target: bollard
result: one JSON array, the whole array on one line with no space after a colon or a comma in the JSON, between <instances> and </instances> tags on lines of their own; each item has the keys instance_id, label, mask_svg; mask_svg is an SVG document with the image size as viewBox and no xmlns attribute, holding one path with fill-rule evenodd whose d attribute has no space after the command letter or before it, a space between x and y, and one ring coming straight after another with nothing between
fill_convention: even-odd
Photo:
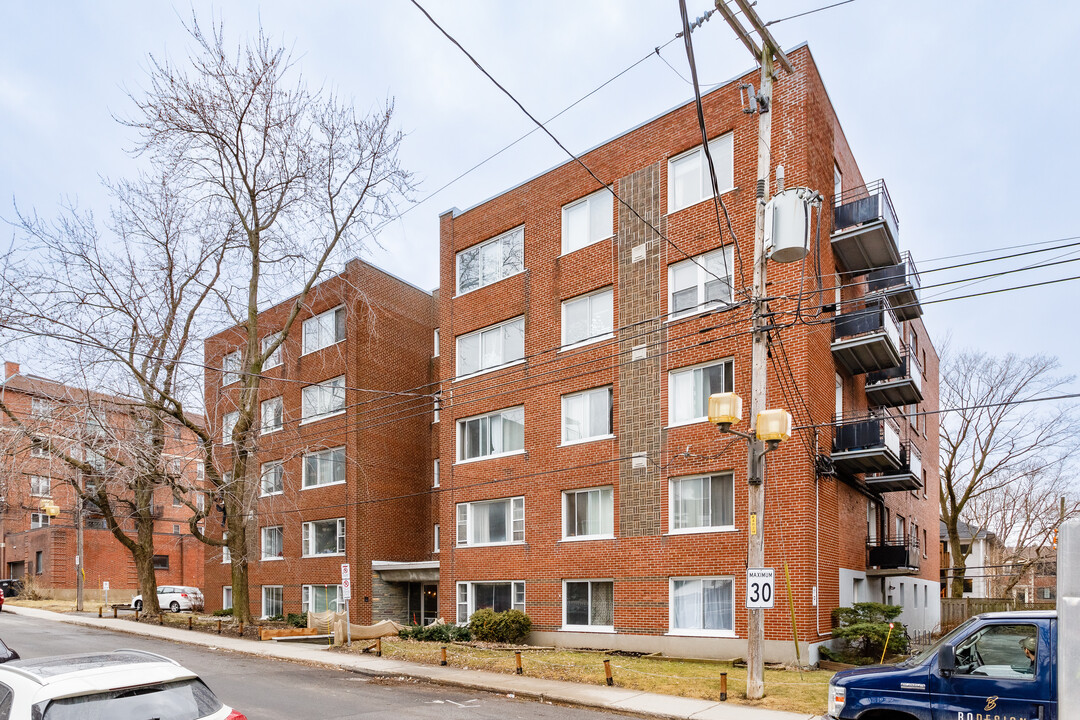
<instances>
[{"instance_id":1,"label":"bollard","mask_svg":"<svg viewBox=\"0 0 1080 720\"><path fill-rule=\"evenodd\" d=\"M376 639L376 654L377 658L382 656L382 650L381 637Z\"/></svg>"},{"instance_id":2,"label":"bollard","mask_svg":"<svg viewBox=\"0 0 1080 720\"><path fill-rule=\"evenodd\" d=\"M521 675L523 674L522 660L521 651L515 651L516 667L516 674Z\"/></svg>"},{"instance_id":3,"label":"bollard","mask_svg":"<svg viewBox=\"0 0 1080 720\"><path fill-rule=\"evenodd\" d=\"M606 659L603 661L604 665L606 678L606 684L609 686L613 686L613 678L611 669L610 664L610 660Z\"/></svg>"},{"instance_id":4,"label":"bollard","mask_svg":"<svg viewBox=\"0 0 1080 720\"><path fill-rule=\"evenodd\" d=\"M99 605L99 618L102 618L103 616L103 607Z\"/></svg>"},{"instance_id":5,"label":"bollard","mask_svg":"<svg viewBox=\"0 0 1080 720\"><path fill-rule=\"evenodd\" d=\"M164 623L164 612L160 612L158 616L159 620L159 625L163 625Z\"/></svg>"},{"instance_id":6,"label":"bollard","mask_svg":"<svg viewBox=\"0 0 1080 720\"><path fill-rule=\"evenodd\" d=\"M137 608L135 610L135 620L138 621L139 621L140 610Z\"/></svg>"},{"instance_id":7,"label":"bollard","mask_svg":"<svg viewBox=\"0 0 1080 720\"><path fill-rule=\"evenodd\" d=\"M441 653L440 666L447 666L447 657L446 650L447 650L446 646L441 646Z\"/></svg>"},{"instance_id":8,"label":"bollard","mask_svg":"<svg viewBox=\"0 0 1080 720\"><path fill-rule=\"evenodd\" d=\"M727 701L727 673L723 671L720 675L721 680L720 699L722 701Z\"/></svg>"},{"instance_id":9,"label":"bollard","mask_svg":"<svg viewBox=\"0 0 1080 720\"><path fill-rule=\"evenodd\" d=\"M221 635L222 629L222 621L219 619L217 622L217 634Z\"/></svg>"},{"instance_id":10,"label":"bollard","mask_svg":"<svg viewBox=\"0 0 1080 720\"><path fill-rule=\"evenodd\" d=\"M113 609L114 615L114 619L118 617L118 608L114 606Z\"/></svg>"},{"instance_id":11,"label":"bollard","mask_svg":"<svg viewBox=\"0 0 1080 720\"><path fill-rule=\"evenodd\" d=\"M242 620L239 623L239 635L242 637L244 633L244 624Z\"/></svg>"},{"instance_id":12,"label":"bollard","mask_svg":"<svg viewBox=\"0 0 1080 720\"><path fill-rule=\"evenodd\" d=\"M189 616L188 619L188 629L191 630L193 629L193 616Z\"/></svg>"}]
</instances>

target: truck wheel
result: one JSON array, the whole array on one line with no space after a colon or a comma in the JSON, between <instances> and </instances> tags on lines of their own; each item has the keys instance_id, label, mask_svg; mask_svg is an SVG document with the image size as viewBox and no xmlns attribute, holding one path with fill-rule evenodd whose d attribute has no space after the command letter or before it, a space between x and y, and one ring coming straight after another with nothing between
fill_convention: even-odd
<instances>
[{"instance_id":1,"label":"truck wheel","mask_svg":"<svg viewBox=\"0 0 1080 720\"><path fill-rule=\"evenodd\" d=\"M176 601L172 601L169 606L171 611L175 613L180 613L180 604Z\"/></svg>"}]
</instances>

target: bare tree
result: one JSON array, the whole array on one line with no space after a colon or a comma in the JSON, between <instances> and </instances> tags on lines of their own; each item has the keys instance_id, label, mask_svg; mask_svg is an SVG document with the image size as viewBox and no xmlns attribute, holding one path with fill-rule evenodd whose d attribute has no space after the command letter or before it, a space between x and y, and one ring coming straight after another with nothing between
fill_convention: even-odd
<instances>
[{"instance_id":1,"label":"bare tree","mask_svg":"<svg viewBox=\"0 0 1080 720\"><path fill-rule=\"evenodd\" d=\"M961 598L967 558L974 544L963 547L959 528L962 520L974 526L973 534L988 528L978 522L992 514L985 508L1007 497L1015 498L1023 491L1025 479L1052 477L1071 460L1078 447L1077 418L1068 408L1021 402L1055 391L1073 379L1056 375L1058 360L1042 356L1021 357L1011 354L1001 357L964 351L944 355L941 379L941 406L944 414L941 426L941 518L947 530L952 567L951 596ZM1011 522L1001 527L1018 527Z\"/></svg>"}]
</instances>

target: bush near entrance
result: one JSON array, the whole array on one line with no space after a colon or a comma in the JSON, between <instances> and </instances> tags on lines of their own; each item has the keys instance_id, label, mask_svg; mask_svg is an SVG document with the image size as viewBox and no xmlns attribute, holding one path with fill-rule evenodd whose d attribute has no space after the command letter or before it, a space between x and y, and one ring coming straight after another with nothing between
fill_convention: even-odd
<instances>
[{"instance_id":1,"label":"bush near entrance","mask_svg":"<svg viewBox=\"0 0 1080 720\"><path fill-rule=\"evenodd\" d=\"M902 611L901 606L870 602L862 602L846 608L838 608L832 612L839 625L833 632L834 637L845 641L848 651L844 659L855 664L866 664L855 661L862 659L870 659L875 663L880 662L885 643L888 642L887 655L894 655L907 653L909 645L909 637L905 625L894 620ZM890 622L894 625L890 636Z\"/></svg>"},{"instance_id":2,"label":"bush near entrance","mask_svg":"<svg viewBox=\"0 0 1080 720\"><path fill-rule=\"evenodd\" d=\"M491 609L482 609L477 611L471 616L469 626L474 639L485 642L515 643L525 638L531 630L531 619L524 613L518 610L509 610L502 612L496 612Z\"/></svg>"}]
</instances>

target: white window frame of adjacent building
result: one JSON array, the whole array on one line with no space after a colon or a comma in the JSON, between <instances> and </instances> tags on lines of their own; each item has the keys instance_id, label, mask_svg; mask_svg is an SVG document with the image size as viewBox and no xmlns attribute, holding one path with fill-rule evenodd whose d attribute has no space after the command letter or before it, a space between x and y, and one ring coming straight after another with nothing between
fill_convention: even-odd
<instances>
[{"instance_id":1,"label":"white window frame of adjacent building","mask_svg":"<svg viewBox=\"0 0 1080 720\"><path fill-rule=\"evenodd\" d=\"M567 490L562 492L562 541L574 541L614 538L614 497L613 486L605 486Z\"/></svg>"},{"instance_id":2,"label":"white window frame of adjacent building","mask_svg":"<svg viewBox=\"0 0 1080 720\"><path fill-rule=\"evenodd\" d=\"M614 437L613 432L613 396L612 385L569 394L561 396L561 444L565 446Z\"/></svg>"},{"instance_id":3,"label":"white window frame of adjacent building","mask_svg":"<svg viewBox=\"0 0 1080 720\"><path fill-rule=\"evenodd\" d=\"M345 384L345 376L342 375L322 382L304 387L302 391L301 425L322 420L339 415L345 412L346 397Z\"/></svg>"},{"instance_id":4,"label":"white window frame of adjacent building","mask_svg":"<svg viewBox=\"0 0 1080 720\"><path fill-rule=\"evenodd\" d=\"M433 338L434 348L433 357L440 357L440 328L435 328L433 332Z\"/></svg>"},{"instance_id":5,"label":"white window frame of adjacent building","mask_svg":"<svg viewBox=\"0 0 1080 720\"><path fill-rule=\"evenodd\" d=\"M232 588L230 584L222 587L222 609L233 609L232 594Z\"/></svg>"},{"instance_id":6,"label":"white window frame of adjacent building","mask_svg":"<svg viewBox=\"0 0 1080 720\"><path fill-rule=\"evenodd\" d=\"M456 381L462 379L508 366L524 362L524 316L520 316L456 337Z\"/></svg>"},{"instance_id":7,"label":"white window frame of adjacent building","mask_svg":"<svg viewBox=\"0 0 1080 720\"><path fill-rule=\"evenodd\" d=\"M516 406L485 414L459 419L457 423L457 463L471 462L524 453L524 406ZM476 454L467 454L471 451L467 444L469 428L476 427ZM520 427L520 432L515 434L513 428L515 424ZM497 439L491 430L497 426ZM480 452L486 447L490 452Z\"/></svg>"},{"instance_id":8,"label":"white window frame of adjacent building","mask_svg":"<svg viewBox=\"0 0 1080 720\"><path fill-rule=\"evenodd\" d=\"M612 237L614 233L614 195L610 189L605 188L563 206L561 223L562 237L562 254L566 254Z\"/></svg>"},{"instance_id":9,"label":"white window frame of adjacent building","mask_svg":"<svg viewBox=\"0 0 1080 720\"><path fill-rule=\"evenodd\" d=\"M303 613L312 612L323 612L328 611L341 612L343 592L341 584L304 584L302 588L302 605L301 609ZM315 597L321 590L324 610L312 609L319 606ZM331 599L331 589L333 589L335 597Z\"/></svg>"},{"instance_id":10,"label":"white window frame of adjacent building","mask_svg":"<svg viewBox=\"0 0 1080 720\"><path fill-rule=\"evenodd\" d=\"M524 496L505 498L456 504L456 542L458 547L468 547L519 544L524 543L525 519ZM501 520L505 535L503 539L491 539L492 521ZM483 519L489 520L485 527Z\"/></svg>"},{"instance_id":11,"label":"white window frame of adjacent building","mask_svg":"<svg viewBox=\"0 0 1080 720\"><path fill-rule=\"evenodd\" d=\"M222 416L222 445L230 445L232 441L232 432L239 417L239 411L232 412L226 413Z\"/></svg>"},{"instance_id":12,"label":"white window frame of adjacent building","mask_svg":"<svg viewBox=\"0 0 1080 720\"><path fill-rule=\"evenodd\" d=\"M733 391L733 360L729 358L680 368L669 372L668 402L669 414L669 427L705 422L708 418L708 399L711 394ZM706 389L704 381L714 374L705 372L718 367L720 375L720 387L714 387L711 378ZM687 393L692 394L688 399Z\"/></svg>"},{"instance_id":13,"label":"white window frame of adjacent building","mask_svg":"<svg viewBox=\"0 0 1080 720\"><path fill-rule=\"evenodd\" d=\"M561 305L561 349L565 350L589 344L613 337L613 290L611 286L563 301ZM584 317L578 318L582 313ZM581 319L585 321L582 326Z\"/></svg>"},{"instance_id":14,"label":"white window frame of adjacent building","mask_svg":"<svg viewBox=\"0 0 1080 720\"><path fill-rule=\"evenodd\" d=\"M433 460L433 482L432 487L440 487L440 460L437 458Z\"/></svg>"},{"instance_id":15,"label":"white window frame of adjacent building","mask_svg":"<svg viewBox=\"0 0 1080 720\"><path fill-rule=\"evenodd\" d=\"M47 513L42 513L32 512L30 515L30 529L35 529L49 526L49 517Z\"/></svg>"},{"instance_id":16,"label":"white window frame of adjacent building","mask_svg":"<svg viewBox=\"0 0 1080 720\"><path fill-rule=\"evenodd\" d=\"M674 478L669 478L669 533L674 534L727 531L735 531L734 518L734 480L731 471Z\"/></svg>"},{"instance_id":17,"label":"white window frame of adjacent building","mask_svg":"<svg viewBox=\"0 0 1080 720\"><path fill-rule=\"evenodd\" d=\"M283 397L279 396L262 401L260 407L261 423L260 430L261 434L268 434L279 431L283 428Z\"/></svg>"},{"instance_id":18,"label":"white window frame of adjacent building","mask_svg":"<svg viewBox=\"0 0 1080 720\"><path fill-rule=\"evenodd\" d=\"M735 637L734 626L734 578L730 576L691 576L669 578L669 634L712 637ZM723 624L727 627L705 627L708 621L706 614L707 609L704 594L706 582L716 587L727 585L727 601L726 608L721 604L721 610L727 609ZM680 607L678 590L685 589L685 593L688 598L695 583L697 586L697 607ZM697 616L696 622L689 618Z\"/></svg>"},{"instance_id":19,"label":"white window frame of adjacent building","mask_svg":"<svg viewBox=\"0 0 1080 720\"><path fill-rule=\"evenodd\" d=\"M265 561L274 560L284 560L284 549L283 545L284 537L284 528L280 525L275 526L270 526L261 528L261 560Z\"/></svg>"},{"instance_id":20,"label":"white window frame of adjacent building","mask_svg":"<svg viewBox=\"0 0 1080 720\"><path fill-rule=\"evenodd\" d=\"M302 355L309 354L338 343L344 340L346 334L345 309L344 305L339 305L305 320L302 325Z\"/></svg>"},{"instance_id":21,"label":"white window frame of adjacent building","mask_svg":"<svg viewBox=\"0 0 1080 720\"><path fill-rule=\"evenodd\" d=\"M231 563L231 551L227 544L223 544L222 547L222 564L226 564ZM223 531L222 536L222 542L227 543L228 535L228 531Z\"/></svg>"},{"instance_id":22,"label":"white window frame of adjacent building","mask_svg":"<svg viewBox=\"0 0 1080 720\"><path fill-rule=\"evenodd\" d=\"M321 450L306 453L303 458L302 481L301 489L307 489L345 483L345 447L340 447ZM341 479L334 479L340 466ZM329 480L322 480L329 471ZM316 477L312 478L312 468Z\"/></svg>"},{"instance_id":23,"label":"white window frame of adjacent building","mask_svg":"<svg viewBox=\"0 0 1080 720\"><path fill-rule=\"evenodd\" d=\"M240 380L240 374L242 353L240 349L226 354L222 357L222 385L227 386Z\"/></svg>"},{"instance_id":24,"label":"white window frame of adjacent building","mask_svg":"<svg viewBox=\"0 0 1080 720\"><path fill-rule=\"evenodd\" d=\"M699 145L668 160L668 213L674 212L714 197L710 173L703 146ZM729 132L711 139L708 144L717 178L717 186L721 195L734 189L734 162L733 133Z\"/></svg>"},{"instance_id":25,"label":"white window frame of adjacent building","mask_svg":"<svg viewBox=\"0 0 1080 720\"><path fill-rule=\"evenodd\" d=\"M457 624L462 625L467 624L472 614L477 610L476 603L477 590L481 588L510 586L510 604L501 610L513 609L525 612L526 589L524 581L506 580L497 580L495 581L473 582L465 581L456 583L456 592ZM480 607L492 607L487 604Z\"/></svg>"},{"instance_id":26,"label":"white window frame of adjacent building","mask_svg":"<svg viewBox=\"0 0 1080 720\"><path fill-rule=\"evenodd\" d=\"M732 244L668 265L667 321L672 321L704 312L733 303L733 283L734 261Z\"/></svg>"},{"instance_id":27,"label":"white window frame of adjacent building","mask_svg":"<svg viewBox=\"0 0 1080 720\"><path fill-rule=\"evenodd\" d=\"M567 580L563 579L563 603L562 630L571 631L606 632L615 632L614 623L614 616L613 579ZM578 586L585 585L586 595L583 599L586 605L585 610L587 623L570 623L571 585ZM604 603L603 592L600 593L601 597L597 599L595 590L602 586L606 586L607 597L606 601L611 603L606 617L596 617L597 611L604 612L596 603ZM611 623L603 623L607 618Z\"/></svg>"},{"instance_id":28,"label":"white window frame of adjacent building","mask_svg":"<svg viewBox=\"0 0 1080 720\"><path fill-rule=\"evenodd\" d=\"M47 476L35 475L29 475L30 491L30 495L37 497L51 497L51 478Z\"/></svg>"},{"instance_id":29,"label":"white window frame of adjacent building","mask_svg":"<svg viewBox=\"0 0 1080 720\"><path fill-rule=\"evenodd\" d=\"M37 445L31 445L30 450L30 457L39 459L44 458L48 458L50 455L48 451L45 447Z\"/></svg>"},{"instance_id":30,"label":"white window frame of adjacent building","mask_svg":"<svg viewBox=\"0 0 1080 720\"><path fill-rule=\"evenodd\" d=\"M283 615L284 614L283 591L283 586L279 585L262 585L262 619ZM278 612L269 612L274 609Z\"/></svg>"},{"instance_id":31,"label":"white window frame of adjacent building","mask_svg":"<svg viewBox=\"0 0 1080 720\"><path fill-rule=\"evenodd\" d=\"M302 557L316 557L339 556L345 554L345 518L331 518L327 519L306 522L302 523ZM325 525L331 523L336 523L334 528L336 540L334 552L316 552L316 525Z\"/></svg>"},{"instance_id":32,"label":"white window frame of adjacent building","mask_svg":"<svg viewBox=\"0 0 1080 720\"><path fill-rule=\"evenodd\" d=\"M285 343L281 343L274 351L271 355L267 357L262 366L263 370L267 370L282 365L283 361L282 350ZM262 352L265 353L269 346L279 338L280 332L268 334L262 338L260 347Z\"/></svg>"},{"instance_id":33,"label":"white window frame of adjacent building","mask_svg":"<svg viewBox=\"0 0 1080 720\"><path fill-rule=\"evenodd\" d=\"M31 416L35 418L49 418L53 410L53 404L51 400L47 398L37 397L31 397Z\"/></svg>"},{"instance_id":34,"label":"white window frame of adjacent building","mask_svg":"<svg viewBox=\"0 0 1080 720\"><path fill-rule=\"evenodd\" d=\"M260 496L268 496L283 494L283 462L280 460L263 463L261 466L260 483Z\"/></svg>"},{"instance_id":35,"label":"white window frame of adjacent building","mask_svg":"<svg viewBox=\"0 0 1080 720\"><path fill-rule=\"evenodd\" d=\"M440 524L436 522L433 527L433 545L434 543L433 553L439 553L441 541Z\"/></svg>"},{"instance_id":36,"label":"white window frame of adjacent building","mask_svg":"<svg viewBox=\"0 0 1080 720\"><path fill-rule=\"evenodd\" d=\"M455 258L456 278L456 295L460 296L520 273L524 271L524 226L522 225L505 232L495 237L467 248L457 253ZM467 273L469 264L475 267L475 283L463 284L463 267Z\"/></svg>"}]
</instances>

